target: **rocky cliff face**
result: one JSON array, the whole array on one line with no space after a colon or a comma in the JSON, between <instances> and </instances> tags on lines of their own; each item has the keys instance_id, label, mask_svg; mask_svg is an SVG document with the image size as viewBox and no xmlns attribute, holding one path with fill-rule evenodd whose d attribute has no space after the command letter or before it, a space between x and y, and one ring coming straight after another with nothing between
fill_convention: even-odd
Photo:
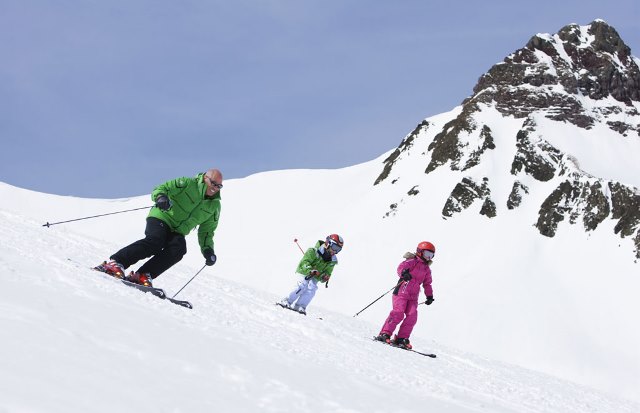
<instances>
[{"instance_id":1,"label":"rocky cliff face","mask_svg":"<svg viewBox=\"0 0 640 413\"><path fill-rule=\"evenodd\" d=\"M640 67L615 29L601 19L586 26L568 25L554 35L535 35L526 45L495 65L479 79L472 96L462 102L461 112L437 129L426 120L419 124L384 162L383 170L376 180L375 186L387 181L395 183L399 177L393 175L394 166L401 161L403 153L410 151L416 138L423 136L429 138L428 159L424 171L427 175L439 168L447 168L461 175L459 182L453 188L442 210L442 218L449 219L474 205L481 205L477 213L489 218L497 216L503 204L509 210L517 210L529 193L532 185L541 185L548 193L532 221L542 235L553 237L561 221L582 225L586 231L592 231L606 220L615 220L614 233L621 237L633 237L636 257L640 259L640 192L637 188L618 182L597 178L580 169L577 159L554 146L538 125L541 118L588 131L602 125L627 139L640 140ZM513 145L515 154L508 165L501 165L514 182L508 199L492 199L492 176L485 176L478 167L490 151L496 150L495 131L482 113L488 110L497 111L502 117L517 120L518 128L508 132L513 136L508 145Z\"/></svg>"}]
</instances>

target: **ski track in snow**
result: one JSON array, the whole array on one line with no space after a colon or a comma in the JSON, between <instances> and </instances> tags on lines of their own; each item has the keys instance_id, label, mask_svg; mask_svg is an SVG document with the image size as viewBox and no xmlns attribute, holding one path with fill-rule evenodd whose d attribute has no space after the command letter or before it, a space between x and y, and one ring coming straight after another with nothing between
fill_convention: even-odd
<instances>
[{"instance_id":1,"label":"ski track in snow","mask_svg":"<svg viewBox=\"0 0 640 413\"><path fill-rule=\"evenodd\" d=\"M63 230L52 231L41 228L38 221L0 210L0 266L2 273L0 288L0 328L3 332L0 383L0 412L203 412L207 411L260 412L427 412L639 412L639 405L570 382L440 345L434 341L414 340L416 350L437 353L437 360L385 346L370 340L379 327L359 319L312 307L307 317L274 306L279 297L216 276L216 267L208 268L177 297L191 301L195 307L191 311L128 287L91 269L110 248L102 242ZM176 274L168 272L156 280L157 287Z\"/></svg>"}]
</instances>

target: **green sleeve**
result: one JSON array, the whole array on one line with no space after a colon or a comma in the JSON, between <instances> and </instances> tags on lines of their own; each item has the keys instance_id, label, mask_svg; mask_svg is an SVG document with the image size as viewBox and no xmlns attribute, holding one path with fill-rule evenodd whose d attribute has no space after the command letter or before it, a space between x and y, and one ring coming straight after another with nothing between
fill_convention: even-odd
<instances>
[{"instance_id":1,"label":"green sleeve","mask_svg":"<svg viewBox=\"0 0 640 413\"><path fill-rule=\"evenodd\" d=\"M213 237L218 225L220 213L220 207L219 209L206 221L199 225L198 230L198 239L201 250L203 253L206 249L210 249L214 250L214 244Z\"/></svg>"},{"instance_id":2,"label":"green sleeve","mask_svg":"<svg viewBox=\"0 0 640 413\"><path fill-rule=\"evenodd\" d=\"M306 276L309 275L310 271L314 269L317 259L316 252L314 248L309 248L305 253L298 266L296 272Z\"/></svg>"},{"instance_id":3,"label":"green sleeve","mask_svg":"<svg viewBox=\"0 0 640 413\"><path fill-rule=\"evenodd\" d=\"M189 179L193 178L182 177L167 181L159 185L152 191L151 196L153 202L155 202L158 195L164 194L171 198L173 194L183 190L188 184Z\"/></svg>"},{"instance_id":4,"label":"green sleeve","mask_svg":"<svg viewBox=\"0 0 640 413\"><path fill-rule=\"evenodd\" d=\"M325 273L330 276L331 276L333 271L335 267L335 264L331 264L333 265L328 265L326 269L325 268Z\"/></svg>"}]
</instances>

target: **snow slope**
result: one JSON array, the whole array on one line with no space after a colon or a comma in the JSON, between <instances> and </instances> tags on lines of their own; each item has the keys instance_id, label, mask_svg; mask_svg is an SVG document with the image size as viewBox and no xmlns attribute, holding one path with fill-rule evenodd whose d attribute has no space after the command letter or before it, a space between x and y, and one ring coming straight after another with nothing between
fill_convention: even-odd
<instances>
[{"instance_id":1,"label":"snow slope","mask_svg":"<svg viewBox=\"0 0 640 413\"><path fill-rule=\"evenodd\" d=\"M47 205L48 214L61 214L75 208L81 213L88 206L106 210L117 202L64 198L32 193L3 185L1 191L3 200L30 200L22 213L0 209L0 269L0 330L4 333L0 346L0 412L202 412L219 411L242 412L379 412L391 410L401 412L636 412L640 405L580 385L444 345L433 339L415 339L416 347L438 353L437 360L374 343L369 338L379 325L315 305L307 318L271 304L280 296L264 290L264 284L249 285L220 277L243 279L247 270L231 273L229 264L205 272L180 294L194 303L195 310L187 310L125 286L87 268L114 245L73 230L81 226L43 228L39 219L29 215L40 205ZM156 282L173 294L202 264L180 263ZM117 221L131 223L143 217L104 218L105 231ZM365 303L363 294L351 303L354 308ZM142 202L141 198L121 203L121 207ZM334 286L318 295L330 295Z\"/></svg>"},{"instance_id":2,"label":"snow slope","mask_svg":"<svg viewBox=\"0 0 640 413\"><path fill-rule=\"evenodd\" d=\"M517 210L507 210L504 204L514 180L503 168L512 161L515 151L514 137L522 121L503 117L493 110L484 110L477 121L492 126L497 149L487 154L472 173L491 177L492 197L497 200L498 215L491 219L478 215L479 204L445 220L441 209L455 184L469 172L455 172L443 167L424 175L430 154L426 149L436 133L459 112L460 108L428 119L431 127L414 139L411 150L399 156L390 178L373 187L387 154L364 164L337 170L296 170L267 172L224 182L221 222L215 238L218 264L205 270L181 295L193 300L200 323L176 321L185 334L212 347L211 336L234 337L230 331L246 324L251 343L258 339L295 343L297 338L275 339L288 334L306 336L315 348L364 348L364 352L389 350L371 348L367 338L377 333L390 308L390 296L385 297L353 320L352 316L396 283L395 269L404 253L425 239L434 242L438 249L433 267L435 304L421 307L418 324L411 338L417 349L434 347L484 361L493 372L497 363L507 363L509 372L515 365L594 388L619 397L640 401L640 333L635 319L640 313L638 263L633 260L631 239L617 239L609 219L587 234L579 225L560 224L555 238L542 237L534 226L540 204L563 177L543 183L523 180L531 189ZM27 275L47 284L35 297L43 297L50 287L58 297L61 285L76 291L76 278L121 247L143 236L146 209L44 228L45 223L152 205L148 196L114 200L84 199L35 193L0 183L0 211L8 222L3 225L1 267L21 281ZM333 314L332 340L300 325L294 314L273 314L272 302L287 294L295 282L294 271L301 254L293 240L297 237L305 249L334 231L342 235L346 243L329 289L321 288L308 310L313 324L315 313ZM539 121L550 138L564 151L575 156L583 170L626 182L636 185L635 142L606 138L609 145L595 144L590 134L562 128L562 124ZM187 237L189 252L181 262L157 280L155 284L170 291L178 291L203 264L195 234ZM103 301L83 289L69 295L91 296L90 300L110 304L112 294L125 294L119 305L138 298L135 291L121 292L121 285L105 287L99 279L90 281L108 289ZM37 271L53 263L63 283L50 282ZM380 357L353 359L357 365L371 365L374 377ZM141 355L166 339L142 336L140 343L149 341ZM273 335L252 328L252 321L274 330ZM219 302L231 302L235 313L227 314ZM111 337L130 340L128 331L120 331ZM286 368L292 377L298 377L304 369ZM295 385L307 377L285 383L310 398ZM599 403L580 407L584 411L598 411ZM110 329L124 324L120 318L116 323L101 321ZM67 257L84 265L73 271ZM38 345L56 339L52 336L36 340ZM486 401L472 400L469 405L477 407ZM215 314L226 314L227 321L215 318ZM68 323L87 324L70 317ZM160 306L152 296L148 305ZM336 337L343 347L332 347ZM151 321L160 328L165 321ZM127 375L139 374L139 366ZM599 166L604 155L606 169ZM127 304L122 311L134 312ZM139 327L128 327L132 335ZM418 194L406 194L414 187ZM307 362L319 363L313 356Z\"/></svg>"}]
</instances>

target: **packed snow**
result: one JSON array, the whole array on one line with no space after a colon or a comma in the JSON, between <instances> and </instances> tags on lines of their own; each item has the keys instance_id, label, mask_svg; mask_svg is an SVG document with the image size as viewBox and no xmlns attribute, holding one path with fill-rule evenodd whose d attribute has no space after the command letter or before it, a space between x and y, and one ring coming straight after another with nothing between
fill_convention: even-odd
<instances>
[{"instance_id":1,"label":"packed snow","mask_svg":"<svg viewBox=\"0 0 640 413\"><path fill-rule=\"evenodd\" d=\"M638 384L640 338L636 327L638 279L628 250L611 245L604 230L587 236L569 226L554 239L543 238L532 228L523 229L515 216L480 221L469 213L444 222L428 199L430 182L423 182L425 204L407 203L397 216L383 218L392 189L371 187L380 166L380 159L352 168L321 171L276 171L225 182L221 223L215 238L219 263L206 269L177 296L195 305L191 311L128 287L88 268L143 234L145 210L44 227L45 223L152 205L148 196L115 200L82 199L37 193L0 183L0 226L4 229L0 241L0 328L4 333L0 371L0 412L203 412L207 411L322 412L482 412L638 412L640 405L632 399ZM411 338L415 349L438 354L436 360L372 341L391 307L389 294L358 316L352 316L395 284L395 268L404 254L422 240L432 240L438 249L433 267L435 304L420 307L420 318ZM333 231L341 234L346 242L329 288L320 288L305 317L274 305L295 283L294 271L301 254L293 240L297 237L304 249ZM154 282L173 296L203 265L195 234L189 235L186 258ZM331 195L315 190L324 184L331 188Z\"/></svg>"}]
</instances>

